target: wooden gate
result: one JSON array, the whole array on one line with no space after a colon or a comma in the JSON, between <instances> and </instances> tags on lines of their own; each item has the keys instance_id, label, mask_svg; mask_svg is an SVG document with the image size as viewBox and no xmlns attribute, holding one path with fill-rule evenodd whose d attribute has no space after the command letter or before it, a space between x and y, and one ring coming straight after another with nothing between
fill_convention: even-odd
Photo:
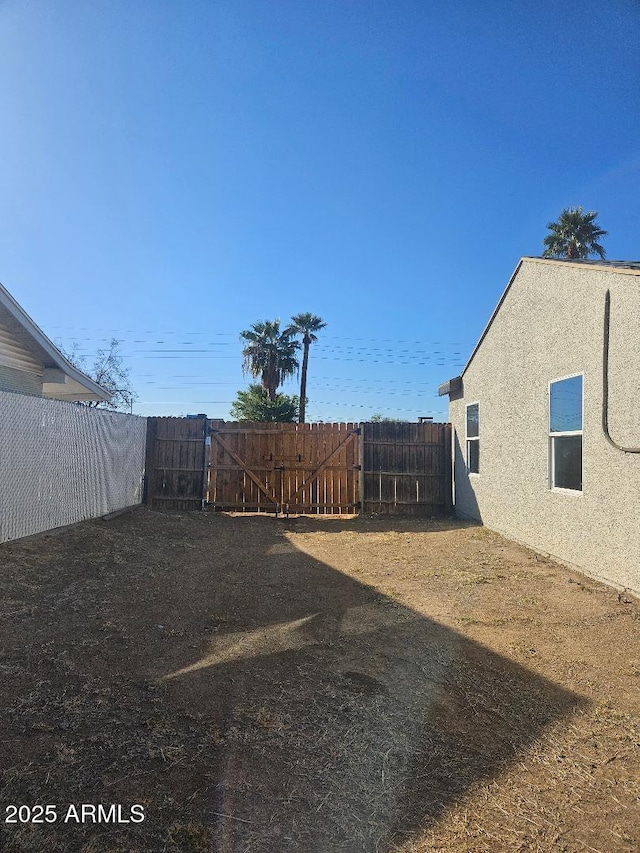
<instances>
[{"instance_id":1,"label":"wooden gate","mask_svg":"<svg viewBox=\"0 0 640 853\"><path fill-rule=\"evenodd\" d=\"M205 500L207 445L207 417L187 418L155 417L147 419L147 436L145 490L145 502L153 509L190 510L203 509Z\"/></svg>"},{"instance_id":2,"label":"wooden gate","mask_svg":"<svg viewBox=\"0 0 640 853\"><path fill-rule=\"evenodd\" d=\"M300 424L227 422L213 419L210 424L211 443L209 465L208 504L218 510L258 512L324 514L356 514L359 510L359 490L360 470L358 441L360 430L358 424Z\"/></svg>"},{"instance_id":3,"label":"wooden gate","mask_svg":"<svg viewBox=\"0 0 640 853\"><path fill-rule=\"evenodd\" d=\"M452 468L451 425L442 423L420 423L382 422L362 424L363 487L364 513L404 515L426 517L452 513Z\"/></svg>"}]
</instances>

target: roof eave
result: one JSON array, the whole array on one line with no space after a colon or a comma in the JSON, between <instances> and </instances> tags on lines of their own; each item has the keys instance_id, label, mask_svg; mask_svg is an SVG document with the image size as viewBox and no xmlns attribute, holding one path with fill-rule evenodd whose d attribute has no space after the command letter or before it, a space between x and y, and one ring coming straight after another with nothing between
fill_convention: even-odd
<instances>
[{"instance_id":1,"label":"roof eave","mask_svg":"<svg viewBox=\"0 0 640 853\"><path fill-rule=\"evenodd\" d=\"M462 386L462 376L460 375L449 380L438 387L438 396L446 396L459 392Z\"/></svg>"},{"instance_id":2,"label":"roof eave","mask_svg":"<svg viewBox=\"0 0 640 853\"><path fill-rule=\"evenodd\" d=\"M83 396L83 399L95 401L108 401L113 397L113 393L104 388L70 363L4 287L0 283L0 302L15 319L29 334L40 348L50 358L54 365L58 367L72 379L88 391L91 396Z\"/></svg>"}]
</instances>

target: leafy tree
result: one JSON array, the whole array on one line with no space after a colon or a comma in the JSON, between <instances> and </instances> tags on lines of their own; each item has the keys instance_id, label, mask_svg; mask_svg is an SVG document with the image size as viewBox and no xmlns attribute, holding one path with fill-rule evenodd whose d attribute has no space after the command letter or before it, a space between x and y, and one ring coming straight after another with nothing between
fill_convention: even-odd
<instances>
[{"instance_id":1,"label":"leafy tree","mask_svg":"<svg viewBox=\"0 0 640 853\"><path fill-rule=\"evenodd\" d=\"M243 372L248 372L252 377L261 379L261 383L271 401L275 401L277 389L285 379L294 374L298 369L296 354L300 344L293 339L293 333L290 329L280 330L280 320L253 323L251 328L240 333L240 339L246 343L242 351L243 361Z\"/></svg>"},{"instance_id":2,"label":"leafy tree","mask_svg":"<svg viewBox=\"0 0 640 853\"><path fill-rule=\"evenodd\" d=\"M306 397L308 363L310 344L317 340L316 332L326 327L326 323L319 317L311 313L302 313L293 316L291 323L287 330L293 334L302 335L303 351L303 356L301 372L300 391L300 402L299 423L305 423Z\"/></svg>"},{"instance_id":3,"label":"leafy tree","mask_svg":"<svg viewBox=\"0 0 640 853\"><path fill-rule=\"evenodd\" d=\"M381 413L374 413L369 419L369 423L409 423L406 419L391 418L383 416Z\"/></svg>"},{"instance_id":4,"label":"leafy tree","mask_svg":"<svg viewBox=\"0 0 640 853\"><path fill-rule=\"evenodd\" d=\"M562 257L574 259L586 259L591 254L597 254L600 258L605 259L605 250L597 241L608 233L599 227L595 220L598 215L598 211L588 211L584 214L582 206L568 208L562 211L557 222L548 223L546 227L552 232L546 236L543 241L544 248L543 257L550 258L557 258Z\"/></svg>"},{"instance_id":5,"label":"leafy tree","mask_svg":"<svg viewBox=\"0 0 640 853\"><path fill-rule=\"evenodd\" d=\"M120 352L120 342L113 337L107 349L98 349L92 366L87 368L85 356L79 354L78 344L74 344L70 351L60 347L62 353L72 365L83 372L108 391L114 394L109 401L85 401L81 404L91 407L131 411L137 395L132 389L129 369L124 366L123 358Z\"/></svg>"},{"instance_id":6,"label":"leafy tree","mask_svg":"<svg viewBox=\"0 0 640 853\"><path fill-rule=\"evenodd\" d=\"M237 398L232 405L230 411L231 417L239 421L274 422L294 423L298 414L298 397L282 394L276 394L272 401L265 388L256 383L250 385L246 391L237 391Z\"/></svg>"}]
</instances>

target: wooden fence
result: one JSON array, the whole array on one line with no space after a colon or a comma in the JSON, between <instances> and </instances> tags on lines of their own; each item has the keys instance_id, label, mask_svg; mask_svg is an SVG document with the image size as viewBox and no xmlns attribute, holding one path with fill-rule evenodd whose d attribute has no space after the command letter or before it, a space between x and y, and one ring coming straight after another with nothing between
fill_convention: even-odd
<instances>
[{"instance_id":1,"label":"wooden fence","mask_svg":"<svg viewBox=\"0 0 640 853\"><path fill-rule=\"evenodd\" d=\"M208 452L207 418L177 418L147 418L147 434L145 492L145 502L153 509L190 510L202 509L206 501Z\"/></svg>"},{"instance_id":2,"label":"wooden fence","mask_svg":"<svg viewBox=\"0 0 640 853\"><path fill-rule=\"evenodd\" d=\"M198 509L207 505L219 511L326 514L390 514L420 516L448 514L452 511L451 429L449 424L368 423L316 424L263 424L197 419L149 418L148 422L146 503L154 509Z\"/></svg>"},{"instance_id":3,"label":"wooden fence","mask_svg":"<svg viewBox=\"0 0 640 853\"><path fill-rule=\"evenodd\" d=\"M427 517L452 513L452 466L451 429L450 424L383 422L362 424L363 496L363 509L365 514L389 514Z\"/></svg>"}]
</instances>

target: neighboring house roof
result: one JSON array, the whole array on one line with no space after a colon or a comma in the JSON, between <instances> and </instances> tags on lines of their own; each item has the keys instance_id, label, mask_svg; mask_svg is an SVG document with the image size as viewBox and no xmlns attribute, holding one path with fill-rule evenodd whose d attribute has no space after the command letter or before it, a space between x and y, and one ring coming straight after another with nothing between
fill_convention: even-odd
<instances>
[{"instance_id":1,"label":"neighboring house roof","mask_svg":"<svg viewBox=\"0 0 640 853\"><path fill-rule=\"evenodd\" d=\"M19 355L24 362L25 350L33 359L33 369L42 369L42 396L69 401L109 401L113 395L71 364L68 360L26 313L6 289L0 283L0 317L9 335L4 337L0 334L0 358L5 352L10 363L12 357L10 338L22 345Z\"/></svg>"},{"instance_id":2,"label":"neighboring house roof","mask_svg":"<svg viewBox=\"0 0 640 853\"><path fill-rule=\"evenodd\" d=\"M640 276L640 261L610 260L591 259L581 260L562 258L524 257L521 258L476 345L461 373L447 382L439 386L438 391L439 396L444 396L460 390L462 378L470 365L488 332L506 297L524 261L545 264L561 264L578 267L586 266L605 271Z\"/></svg>"}]
</instances>

